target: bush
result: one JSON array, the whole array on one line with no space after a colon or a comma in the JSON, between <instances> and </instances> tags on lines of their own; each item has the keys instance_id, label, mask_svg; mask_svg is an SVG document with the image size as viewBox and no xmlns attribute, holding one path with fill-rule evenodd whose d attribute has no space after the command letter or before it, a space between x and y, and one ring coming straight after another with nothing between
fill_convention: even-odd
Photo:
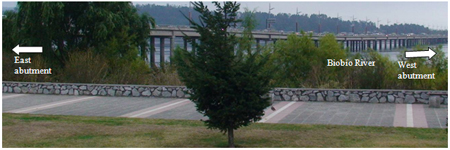
<instances>
[{"instance_id":1,"label":"bush","mask_svg":"<svg viewBox=\"0 0 450 150\"><path fill-rule=\"evenodd\" d=\"M69 58L63 70L60 75L62 81L72 83L103 83L105 79L108 72L108 64L106 59L100 55L95 54L89 50L85 51L76 51L69 54Z\"/></svg>"}]
</instances>

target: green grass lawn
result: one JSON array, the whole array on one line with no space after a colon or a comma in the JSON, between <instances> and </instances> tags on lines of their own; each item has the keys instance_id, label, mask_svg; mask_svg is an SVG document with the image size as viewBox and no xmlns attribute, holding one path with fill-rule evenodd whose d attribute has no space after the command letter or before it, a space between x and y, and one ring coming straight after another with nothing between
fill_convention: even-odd
<instances>
[{"instance_id":1,"label":"green grass lawn","mask_svg":"<svg viewBox=\"0 0 450 150\"><path fill-rule=\"evenodd\" d=\"M207 129L201 121L183 120L141 119L106 117L95 117L73 116L15 114L3 113L3 136L2 143L4 148L13 147L227 147L227 136L216 130ZM447 131L444 129L386 127L375 127L328 125L273 124L256 123L247 127L239 128L235 133L235 143L237 147L448 147Z\"/></svg>"}]
</instances>

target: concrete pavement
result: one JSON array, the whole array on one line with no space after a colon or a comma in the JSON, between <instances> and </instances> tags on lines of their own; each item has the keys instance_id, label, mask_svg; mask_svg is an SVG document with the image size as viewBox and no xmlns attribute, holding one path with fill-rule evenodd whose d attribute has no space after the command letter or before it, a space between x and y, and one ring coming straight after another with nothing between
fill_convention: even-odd
<instances>
[{"instance_id":1,"label":"concrete pavement","mask_svg":"<svg viewBox=\"0 0 450 150\"><path fill-rule=\"evenodd\" d=\"M443 105L439 108L429 108L428 105L420 104L384 104L362 103L322 102L301 102L283 101L281 102L275 102L274 106L277 110L273 112L270 108L266 108L264 118L258 122L265 123L315 124L353 125L362 126L410 127L427 128L446 128L448 112L448 107ZM196 120L205 119L207 118L196 111L195 104L186 99L154 98L107 97L95 96L79 96L28 94L19 94L3 93L2 110L3 113L19 113L42 114L92 116L128 117L147 118L176 119Z\"/></svg>"}]
</instances>

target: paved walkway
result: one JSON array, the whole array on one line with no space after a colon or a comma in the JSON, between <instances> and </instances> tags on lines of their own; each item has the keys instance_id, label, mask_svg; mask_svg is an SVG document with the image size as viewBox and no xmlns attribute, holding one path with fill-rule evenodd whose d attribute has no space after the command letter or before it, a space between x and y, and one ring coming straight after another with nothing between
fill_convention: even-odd
<instances>
[{"instance_id":1,"label":"paved walkway","mask_svg":"<svg viewBox=\"0 0 450 150\"><path fill-rule=\"evenodd\" d=\"M260 123L280 123L303 124L330 124L341 125L403 127L434 128L446 128L448 109L447 105L441 105L441 108L429 108L428 105L418 104L381 104L363 103L319 102L290 102L285 101L274 103L274 107L278 110L273 111L269 108L265 110L265 114ZM197 112L193 103L186 99L150 98L111 97L89 96L75 96L24 94L19 94L3 93L2 100L2 112L13 113L47 114L64 115L95 116L148 118L179 119L196 120L207 119Z\"/></svg>"}]
</instances>

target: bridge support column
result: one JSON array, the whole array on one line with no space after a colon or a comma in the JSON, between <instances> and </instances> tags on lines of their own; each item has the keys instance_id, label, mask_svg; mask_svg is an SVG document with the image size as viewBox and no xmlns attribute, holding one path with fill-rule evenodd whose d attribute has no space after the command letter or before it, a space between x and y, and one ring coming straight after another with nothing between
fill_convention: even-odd
<instances>
[{"instance_id":1,"label":"bridge support column","mask_svg":"<svg viewBox=\"0 0 450 150\"><path fill-rule=\"evenodd\" d=\"M346 47L344 48L348 49L349 47L349 45L348 40L343 41L345 42Z\"/></svg>"},{"instance_id":2,"label":"bridge support column","mask_svg":"<svg viewBox=\"0 0 450 150\"><path fill-rule=\"evenodd\" d=\"M393 45L394 43L394 48L397 48L397 45L396 44L398 43L398 39L394 39L393 43L394 41Z\"/></svg>"},{"instance_id":3,"label":"bridge support column","mask_svg":"<svg viewBox=\"0 0 450 150\"><path fill-rule=\"evenodd\" d=\"M361 49L360 51L366 50L365 49L364 45L365 46L364 44L364 40L362 40L360 41L361 47L360 45Z\"/></svg>"},{"instance_id":4,"label":"bridge support column","mask_svg":"<svg viewBox=\"0 0 450 150\"><path fill-rule=\"evenodd\" d=\"M362 42L362 50L365 50L366 48L366 47L365 43L366 45L365 40L360 41Z\"/></svg>"},{"instance_id":5,"label":"bridge support column","mask_svg":"<svg viewBox=\"0 0 450 150\"><path fill-rule=\"evenodd\" d=\"M392 50L392 39L387 40L389 41L389 49Z\"/></svg>"},{"instance_id":6,"label":"bridge support column","mask_svg":"<svg viewBox=\"0 0 450 150\"><path fill-rule=\"evenodd\" d=\"M164 44L165 40L164 42L164 37L161 37L160 40L160 66L162 69L165 62L164 52L165 42Z\"/></svg>"},{"instance_id":7,"label":"bridge support column","mask_svg":"<svg viewBox=\"0 0 450 150\"><path fill-rule=\"evenodd\" d=\"M187 39L183 37L183 46L186 51L188 50L187 47L188 49L187 44Z\"/></svg>"},{"instance_id":8,"label":"bridge support column","mask_svg":"<svg viewBox=\"0 0 450 150\"><path fill-rule=\"evenodd\" d=\"M388 50L387 45L387 40L388 42L387 38L385 41L384 39L384 50Z\"/></svg>"},{"instance_id":9,"label":"bridge support column","mask_svg":"<svg viewBox=\"0 0 450 150\"><path fill-rule=\"evenodd\" d=\"M170 57L173 57L173 53L175 48L175 38L177 38L173 35L170 39ZM172 63L171 60L170 62Z\"/></svg>"},{"instance_id":10,"label":"bridge support column","mask_svg":"<svg viewBox=\"0 0 450 150\"><path fill-rule=\"evenodd\" d=\"M150 59L149 57L150 63L150 65L153 69L155 66L155 37L150 37Z\"/></svg>"},{"instance_id":11,"label":"bridge support column","mask_svg":"<svg viewBox=\"0 0 450 150\"><path fill-rule=\"evenodd\" d=\"M260 49L260 39L256 39L256 48L259 49Z\"/></svg>"},{"instance_id":12,"label":"bridge support column","mask_svg":"<svg viewBox=\"0 0 450 150\"><path fill-rule=\"evenodd\" d=\"M377 43L377 40L374 40L374 50L377 51L377 45L378 47Z\"/></svg>"}]
</instances>

